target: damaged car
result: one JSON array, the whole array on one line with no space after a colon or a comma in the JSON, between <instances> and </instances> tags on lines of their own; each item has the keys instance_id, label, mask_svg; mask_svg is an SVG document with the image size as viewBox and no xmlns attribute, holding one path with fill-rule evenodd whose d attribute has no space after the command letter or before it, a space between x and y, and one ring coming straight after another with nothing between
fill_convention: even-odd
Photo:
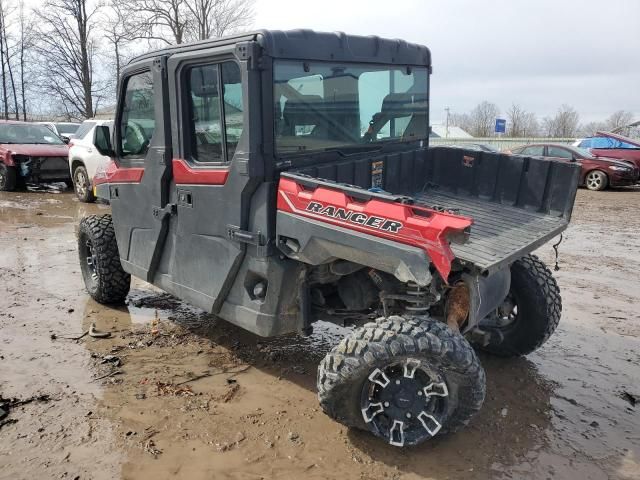
<instances>
[{"instance_id":1,"label":"damaged car","mask_svg":"<svg viewBox=\"0 0 640 480\"><path fill-rule=\"evenodd\" d=\"M68 147L63 140L44 125L17 121L0 121L0 191L11 191L23 186L27 183L64 182L70 185L71 181L68 162Z\"/></svg>"}]
</instances>

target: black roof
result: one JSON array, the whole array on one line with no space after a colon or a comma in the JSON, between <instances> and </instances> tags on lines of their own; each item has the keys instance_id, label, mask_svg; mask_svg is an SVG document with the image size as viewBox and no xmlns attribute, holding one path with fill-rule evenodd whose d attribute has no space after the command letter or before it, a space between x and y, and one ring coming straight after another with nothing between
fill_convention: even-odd
<instances>
[{"instance_id":1,"label":"black roof","mask_svg":"<svg viewBox=\"0 0 640 480\"><path fill-rule=\"evenodd\" d=\"M155 57L228 45L248 41L256 41L263 49L263 54L276 58L310 60L322 60L426 66L431 66L431 55L427 47L397 39L385 39L375 36L364 36L348 35L342 32L317 32L310 30L292 30L288 31L270 30L261 30L217 39L210 39L192 43L176 45L142 55L132 59L131 63Z\"/></svg>"}]
</instances>

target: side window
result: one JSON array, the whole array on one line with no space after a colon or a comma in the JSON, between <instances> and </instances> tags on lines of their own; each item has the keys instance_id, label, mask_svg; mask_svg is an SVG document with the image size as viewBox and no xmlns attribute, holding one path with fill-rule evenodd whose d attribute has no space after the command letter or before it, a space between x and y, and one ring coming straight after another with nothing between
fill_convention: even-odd
<instances>
[{"instance_id":1,"label":"side window","mask_svg":"<svg viewBox=\"0 0 640 480\"><path fill-rule=\"evenodd\" d=\"M120 124L120 154L124 157L139 157L145 155L151 142L155 128L155 114L153 96L153 79L150 71L132 75L126 81L125 99Z\"/></svg>"},{"instance_id":2,"label":"side window","mask_svg":"<svg viewBox=\"0 0 640 480\"><path fill-rule=\"evenodd\" d=\"M243 102L241 76L239 66L234 62L226 62L221 65L224 99L223 105L227 152L227 160L230 161L234 155L241 135L243 130Z\"/></svg>"},{"instance_id":3,"label":"side window","mask_svg":"<svg viewBox=\"0 0 640 480\"><path fill-rule=\"evenodd\" d=\"M592 144L592 139L590 138L586 138L588 139L583 139L579 144L578 146L581 148L591 148Z\"/></svg>"},{"instance_id":4,"label":"side window","mask_svg":"<svg viewBox=\"0 0 640 480\"><path fill-rule=\"evenodd\" d=\"M239 66L234 62L227 62L217 65L202 65L189 68L186 74L188 89L189 115L187 121L188 142L190 146L189 152L191 159L197 162L214 163L229 160L233 157L243 129L243 110L242 87ZM222 148L226 143L226 149Z\"/></svg>"},{"instance_id":5,"label":"side window","mask_svg":"<svg viewBox=\"0 0 640 480\"><path fill-rule=\"evenodd\" d=\"M523 149L521 153L522 155L533 156L543 156L544 154L544 147L542 146L530 146L532 147L527 147Z\"/></svg>"},{"instance_id":6,"label":"side window","mask_svg":"<svg viewBox=\"0 0 640 480\"><path fill-rule=\"evenodd\" d=\"M563 148L551 146L549 146L548 149L548 156L552 157L563 158L567 158L569 159L573 158L573 154L568 150Z\"/></svg>"}]
</instances>

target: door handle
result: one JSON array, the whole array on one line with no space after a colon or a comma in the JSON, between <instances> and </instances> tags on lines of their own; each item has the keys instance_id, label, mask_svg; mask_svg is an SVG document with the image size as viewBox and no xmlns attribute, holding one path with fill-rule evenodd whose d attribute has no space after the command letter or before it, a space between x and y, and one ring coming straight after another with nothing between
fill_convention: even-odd
<instances>
[{"instance_id":1,"label":"door handle","mask_svg":"<svg viewBox=\"0 0 640 480\"><path fill-rule=\"evenodd\" d=\"M92 154L93 150L92 148L88 148L87 150L90 154L91 152Z\"/></svg>"}]
</instances>

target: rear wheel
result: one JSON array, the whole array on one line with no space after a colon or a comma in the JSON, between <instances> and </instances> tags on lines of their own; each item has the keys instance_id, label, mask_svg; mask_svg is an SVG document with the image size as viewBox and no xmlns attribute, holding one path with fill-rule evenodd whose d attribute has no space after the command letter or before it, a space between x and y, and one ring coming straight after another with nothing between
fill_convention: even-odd
<instances>
[{"instance_id":1,"label":"rear wheel","mask_svg":"<svg viewBox=\"0 0 640 480\"><path fill-rule=\"evenodd\" d=\"M90 180L86 169L83 165L79 165L74 169L73 176L73 184L75 192L77 197L81 202L88 203L95 201L95 197L92 190Z\"/></svg>"},{"instance_id":2,"label":"rear wheel","mask_svg":"<svg viewBox=\"0 0 640 480\"><path fill-rule=\"evenodd\" d=\"M12 166L8 166L3 163L0 163L0 191L14 191L17 185L17 173L16 168Z\"/></svg>"},{"instance_id":3,"label":"rear wheel","mask_svg":"<svg viewBox=\"0 0 640 480\"><path fill-rule=\"evenodd\" d=\"M356 329L331 351L320 364L318 371L318 396L323 410L331 417L348 426L367 430L394 446L417 445L440 433L454 431L468 423L471 418L481 407L485 394L485 374L474 351L466 340L443 324L424 317L407 318L392 316Z\"/></svg>"},{"instance_id":4,"label":"rear wheel","mask_svg":"<svg viewBox=\"0 0 640 480\"><path fill-rule=\"evenodd\" d=\"M102 304L109 304L122 303L129 292L131 276L123 270L121 263L114 230L111 215L93 215L82 219L79 230L78 245L80 265L86 288L93 299Z\"/></svg>"},{"instance_id":5,"label":"rear wheel","mask_svg":"<svg viewBox=\"0 0 640 480\"><path fill-rule=\"evenodd\" d=\"M525 355L534 351L545 343L555 330L560 320L562 308L560 290L549 268L535 255L527 255L511 265L511 285L509 294L503 303L495 312L480 323L481 329L491 332L489 344L480 347L492 354L506 357Z\"/></svg>"},{"instance_id":6,"label":"rear wheel","mask_svg":"<svg viewBox=\"0 0 640 480\"><path fill-rule=\"evenodd\" d=\"M585 185L587 189L594 191L599 191L603 190L607 187L609 182L607 176L604 172L597 170L592 171L588 172L585 178Z\"/></svg>"}]
</instances>

